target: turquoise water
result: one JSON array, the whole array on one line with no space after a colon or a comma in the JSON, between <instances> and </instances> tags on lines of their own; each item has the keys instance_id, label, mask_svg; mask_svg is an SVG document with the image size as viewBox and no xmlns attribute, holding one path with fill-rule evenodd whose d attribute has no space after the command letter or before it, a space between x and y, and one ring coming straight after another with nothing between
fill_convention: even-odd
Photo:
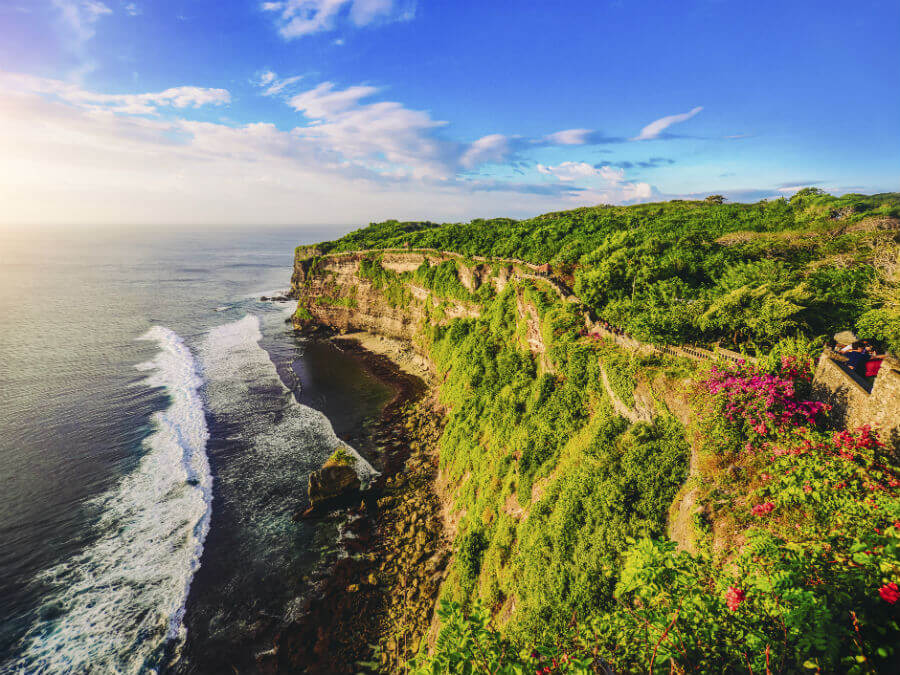
<instances>
[{"instance_id":1,"label":"turquoise water","mask_svg":"<svg viewBox=\"0 0 900 675\"><path fill-rule=\"evenodd\" d=\"M293 246L334 236L334 232L259 230L252 231L0 233L0 541L0 673L219 671L225 661L245 658L301 606L310 575L339 550L336 522L295 522L292 515L305 504L305 478L343 438L355 440L387 399L389 391L354 361L326 345L304 343L284 324L292 305L259 302L259 296L288 288Z\"/></svg>"}]
</instances>

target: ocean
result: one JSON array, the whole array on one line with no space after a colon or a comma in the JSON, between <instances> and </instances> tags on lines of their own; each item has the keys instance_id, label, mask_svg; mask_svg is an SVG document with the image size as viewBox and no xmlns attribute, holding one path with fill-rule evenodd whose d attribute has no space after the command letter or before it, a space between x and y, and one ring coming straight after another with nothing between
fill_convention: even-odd
<instances>
[{"instance_id":1,"label":"ocean","mask_svg":"<svg viewBox=\"0 0 900 675\"><path fill-rule=\"evenodd\" d=\"M296 336L286 321L294 303L261 302L258 298L288 289L293 246L335 237L341 232L258 228L250 230L58 230L0 233L0 607L0 673L217 673L250 664L282 625L292 619L332 560L342 555L340 515L311 522L294 518L305 502L306 479L342 441L365 453L367 431L393 393L359 361L326 342L312 342Z\"/></svg>"}]
</instances>

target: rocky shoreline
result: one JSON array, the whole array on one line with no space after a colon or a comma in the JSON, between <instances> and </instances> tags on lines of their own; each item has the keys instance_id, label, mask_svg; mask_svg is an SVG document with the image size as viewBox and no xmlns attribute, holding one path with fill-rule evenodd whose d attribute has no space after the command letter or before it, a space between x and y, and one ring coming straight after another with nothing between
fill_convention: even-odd
<instances>
[{"instance_id":1,"label":"rocky shoreline","mask_svg":"<svg viewBox=\"0 0 900 675\"><path fill-rule=\"evenodd\" d=\"M386 356L365 349L357 339L333 338L338 347L363 357L371 372L395 389L395 397L386 405L372 435L378 447L372 462L382 471L381 476L350 505L337 503L331 507L346 509L349 516L345 534L348 556L338 560L332 572L306 602L300 619L282 629L275 639L273 649L256 658L260 672L344 673L400 671L407 659L415 653L431 622L436 598L450 554L441 517L440 501L434 489L437 470L437 444L444 426L444 411L437 405L433 390L418 376Z\"/></svg>"}]
</instances>

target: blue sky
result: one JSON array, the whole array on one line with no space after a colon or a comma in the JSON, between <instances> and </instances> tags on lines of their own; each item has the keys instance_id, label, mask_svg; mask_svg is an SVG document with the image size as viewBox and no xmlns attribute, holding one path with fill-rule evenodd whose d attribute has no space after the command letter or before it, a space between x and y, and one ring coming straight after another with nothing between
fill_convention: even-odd
<instances>
[{"instance_id":1,"label":"blue sky","mask_svg":"<svg viewBox=\"0 0 900 675\"><path fill-rule=\"evenodd\" d=\"M0 223L121 223L351 224L390 217L443 220L504 215L518 216L599 203L626 203L719 193L740 201L777 197L809 184L837 193L900 190L900 3L893 1L842 2L701 0L670 2L642 0L527 2L448 0L0 0L0 170L9 178L0 184Z\"/></svg>"}]
</instances>

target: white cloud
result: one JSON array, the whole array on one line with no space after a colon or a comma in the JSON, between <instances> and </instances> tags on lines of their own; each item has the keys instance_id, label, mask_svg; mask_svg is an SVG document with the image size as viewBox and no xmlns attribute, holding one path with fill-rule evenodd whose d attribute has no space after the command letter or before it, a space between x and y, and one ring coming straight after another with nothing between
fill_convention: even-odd
<instances>
[{"instance_id":1,"label":"white cloud","mask_svg":"<svg viewBox=\"0 0 900 675\"><path fill-rule=\"evenodd\" d=\"M654 121L643 128L638 136L631 140L648 140L657 138L662 131L674 124L683 122L693 117L703 110L703 106L698 106L688 112L664 117Z\"/></svg>"},{"instance_id":2,"label":"white cloud","mask_svg":"<svg viewBox=\"0 0 900 675\"><path fill-rule=\"evenodd\" d=\"M149 94L99 94L57 81L0 72L0 176L0 224L271 223L275 224L356 223L386 218L460 220L486 214L525 216L571 206L645 198L653 192L649 185L623 182L621 173L572 162L544 168L559 176L585 174L585 179L527 184L463 177L458 173L465 155L467 164L500 160L525 142L517 137L491 135L466 146L440 137L438 133L445 123L395 102L366 102L376 91L371 87L350 87L340 91L329 82L291 98L309 122L288 131L264 122L241 125L194 121L178 116L177 111L194 106L227 102L228 91L195 87L175 87ZM130 113L152 111L166 105L169 115L135 115ZM278 74L261 74L260 81L278 82Z\"/></svg>"},{"instance_id":3,"label":"white cloud","mask_svg":"<svg viewBox=\"0 0 900 675\"><path fill-rule=\"evenodd\" d=\"M636 183L628 183L622 186L622 201L628 202L652 199L654 192L652 188L647 182L640 182Z\"/></svg>"},{"instance_id":4,"label":"white cloud","mask_svg":"<svg viewBox=\"0 0 900 675\"><path fill-rule=\"evenodd\" d=\"M95 18L107 14L111 14L112 10L103 3L96 0L83 0L82 5L83 8L88 17Z\"/></svg>"},{"instance_id":5,"label":"white cloud","mask_svg":"<svg viewBox=\"0 0 900 675\"><path fill-rule=\"evenodd\" d=\"M280 79L274 71L267 71L261 74L259 79L255 84L264 90L262 93L265 96L272 96L280 93L300 81L304 76L298 75Z\"/></svg>"},{"instance_id":6,"label":"white cloud","mask_svg":"<svg viewBox=\"0 0 900 675\"><path fill-rule=\"evenodd\" d=\"M334 90L334 84L330 82L323 82L313 89L294 96L289 100L289 104L296 110L313 119L322 119L334 116L358 105L361 99L369 97L378 91L374 86L351 86L344 90Z\"/></svg>"},{"instance_id":7,"label":"white cloud","mask_svg":"<svg viewBox=\"0 0 900 675\"><path fill-rule=\"evenodd\" d=\"M567 161L555 166L546 166L542 164L537 164L537 169L540 173L553 176L562 181L570 182L579 179L599 178L611 184L615 184L624 180L624 169L615 169L609 166L596 167L584 162L575 162Z\"/></svg>"},{"instance_id":8,"label":"white cloud","mask_svg":"<svg viewBox=\"0 0 900 675\"><path fill-rule=\"evenodd\" d=\"M32 92L11 92L0 83L0 173L5 177L0 183L0 226L63 224L67 225L256 224L262 222L277 224L365 223L385 218L463 220L487 213L521 216L552 210L560 206L560 194L530 194L513 185L481 190L465 182L383 178L324 150L319 139L262 123L232 127L221 124L123 115L108 110L77 106Z\"/></svg>"},{"instance_id":9,"label":"white cloud","mask_svg":"<svg viewBox=\"0 0 900 675\"><path fill-rule=\"evenodd\" d=\"M545 137L546 141L554 145L582 145L587 143L593 131L589 129L569 129L553 133Z\"/></svg>"},{"instance_id":10,"label":"white cloud","mask_svg":"<svg viewBox=\"0 0 900 675\"><path fill-rule=\"evenodd\" d=\"M346 21L355 26L360 27L380 22L408 21L415 17L415 3L408 0L285 0L280 2L263 2L260 6L263 11L277 14L276 24L281 35L286 39L291 39L334 30L339 22Z\"/></svg>"},{"instance_id":11,"label":"white cloud","mask_svg":"<svg viewBox=\"0 0 900 675\"><path fill-rule=\"evenodd\" d=\"M112 10L105 4L96 0L52 0L52 5L58 12L65 30L77 45L85 42L93 37L95 33L95 24L101 16L112 14Z\"/></svg>"},{"instance_id":12,"label":"white cloud","mask_svg":"<svg viewBox=\"0 0 900 675\"><path fill-rule=\"evenodd\" d=\"M226 90L187 86L175 87L159 92L136 94L102 94L88 91L76 85L66 83L61 81L9 73L0 73L0 86L4 86L8 89L54 96L68 103L88 108L101 109L124 114L151 115L157 113L159 107L188 108L209 105L222 105L230 102L230 93Z\"/></svg>"},{"instance_id":13,"label":"white cloud","mask_svg":"<svg viewBox=\"0 0 900 675\"><path fill-rule=\"evenodd\" d=\"M124 9L126 13L130 16L139 16L142 12L142 10L136 3L132 2L125 5Z\"/></svg>"},{"instance_id":14,"label":"white cloud","mask_svg":"<svg viewBox=\"0 0 900 675\"><path fill-rule=\"evenodd\" d=\"M365 26L379 18L389 16L393 9L393 0L353 0L350 11L350 18L353 23L358 26Z\"/></svg>"},{"instance_id":15,"label":"white cloud","mask_svg":"<svg viewBox=\"0 0 900 675\"><path fill-rule=\"evenodd\" d=\"M446 122L432 119L427 112L411 110L396 102L361 103L362 99L368 98L379 91L373 86L353 86L337 91L332 82L324 82L313 89L291 97L288 104L311 120L310 124L295 130L298 135L306 139L315 139L321 148L367 168L386 175L424 177L444 179L453 175L455 145L438 139L432 135L435 129L445 126Z\"/></svg>"},{"instance_id":16,"label":"white cloud","mask_svg":"<svg viewBox=\"0 0 900 675\"><path fill-rule=\"evenodd\" d=\"M467 148L460 159L460 164L466 168L472 168L477 165L487 163L500 163L507 159L513 150L509 137L501 134L491 134L478 139Z\"/></svg>"},{"instance_id":17,"label":"white cloud","mask_svg":"<svg viewBox=\"0 0 900 675\"><path fill-rule=\"evenodd\" d=\"M605 165L596 167L584 162L574 162L568 161L555 166L537 165L537 169L540 173L554 177L561 181L568 183L579 181L588 188L585 191L573 194L570 198L580 202L597 203L626 203L650 199L654 194L654 189L646 182L626 182L624 170Z\"/></svg>"}]
</instances>

